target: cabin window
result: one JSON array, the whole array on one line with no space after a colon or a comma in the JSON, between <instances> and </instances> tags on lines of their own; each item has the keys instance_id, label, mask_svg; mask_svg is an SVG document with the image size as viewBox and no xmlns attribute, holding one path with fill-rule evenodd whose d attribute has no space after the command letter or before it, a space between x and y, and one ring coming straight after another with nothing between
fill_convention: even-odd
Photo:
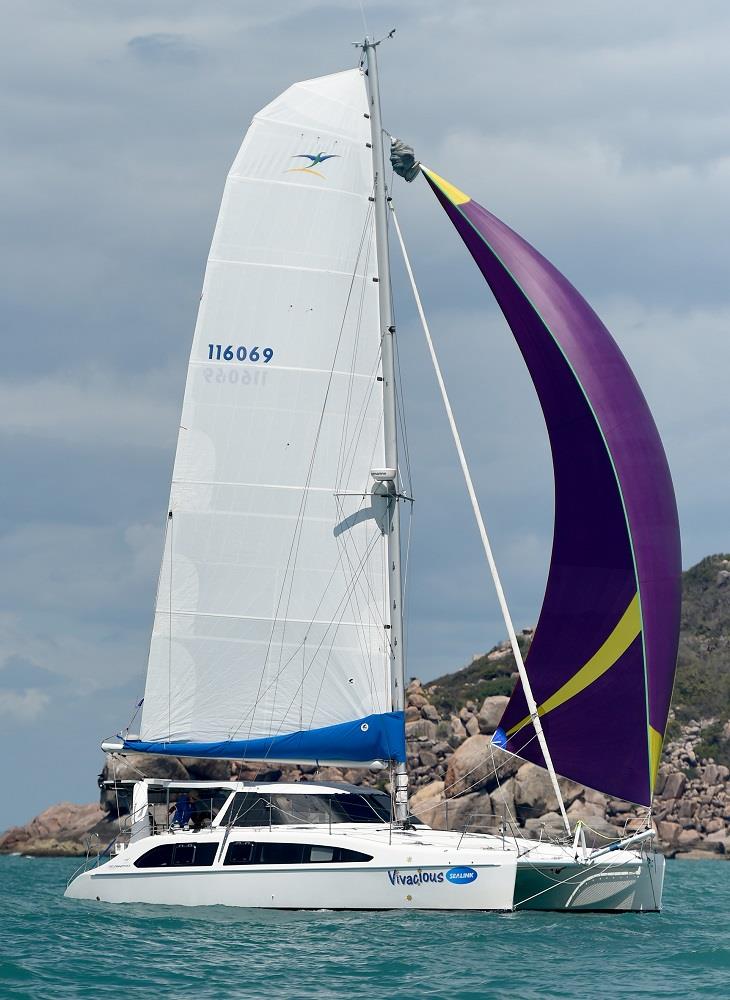
<instances>
[{"instance_id":1,"label":"cabin window","mask_svg":"<svg viewBox=\"0 0 730 1000\"><path fill-rule=\"evenodd\" d=\"M310 850L310 854L309 859L310 863L325 863L332 862L334 858L335 847L329 846L311 845Z\"/></svg>"},{"instance_id":2,"label":"cabin window","mask_svg":"<svg viewBox=\"0 0 730 1000\"><path fill-rule=\"evenodd\" d=\"M224 826L231 825L238 827L254 827L269 826L271 822L271 816L269 799L256 793L240 792L235 794L220 823Z\"/></svg>"},{"instance_id":3,"label":"cabin window","mask_svg":"<svg viewBox=\"0 0 730 1000\"><path fill-rule=\"evenodd\" d=\"M148 851L134 862L136 868L193 867L211 866L214 861L218 846L216 842L203 843L185 842L186 843L160 845Z\"/></svg>"},{"instance_id":4,"label":"cabin window","mask_svg":"<svg viewBox=\"0 0 730 1000\"><path fill-rule=\"evenodd\" d=\"M305 845L293 843L265 843L257 845L257 863L278 865L285 864L301 864L306 862L305 852L307 849Z\"/></svg>"},{"instance_id":5,"label":"cabin window","mask_svg":"<svg viewBox=\"0 0 730 1000\"><path fill-rule=\"evenodd\" d=\"M336 856L333 860L340 863L365 862L372 860L372 856L350 849L342 848L336 848Z\"/></svg>"},{"instance_id":6,"label":"cabin window","mask_svg":"<svg viewBox=\"0 0 730 1000\"><path fill-rule=\"evenodd\" d=\"M172 867L173 851L174 845L170 844L166 844L155 847L141 856L134 862L135 866L139 868L168 867Z\"/></svg>"},{"instance_id":7,"label":"cabin window","mask_svg":"<svg viewBox=\"0 0 730 1000\"><path fill-rule=\"evenodd\" d=\"M363 823L389 823L391 814L390 796L379 792L364 793L312 794L293 794L277 793L266 795L254 792L240 792L235 794L220 821L221 826L248 827L262 827L298 824Z\"/></svg>"},{"instance_id":8,"label":"cabin window","mask_svg":"<svg viewBox=\"0 0 730 1000\"><path fill-rule=\"evenodd\" d=\"M267 865L346 863L365 863L373 860L371 855L345 848L328 845L264 842L260 843L242 842L232 842L227 849L224 865Z\"/></svg>"},{"instance_id":9,"label":"cabin window","mask_svg":"<svg viewBox=\"0 0 730 1000\"><path fill-rule=\"evenodd\" d=\"M234 842L229 845L224 861L224 865L243 865L252 863L254 844L250 842Z\"/></svg>"},{"instance_id":10,"label":"cabin window","mask_svg":"<svg viewBox=\"0 0 730 1000\"><path fill-rule=\"evenodd\" d=\"M374 793L369 795L349 794L333 796L331 800L333 811L337 817L337 822L363 823L389 822L391 817L391 804L389 796L383 793Z\"/></svg>"}]
</instances>

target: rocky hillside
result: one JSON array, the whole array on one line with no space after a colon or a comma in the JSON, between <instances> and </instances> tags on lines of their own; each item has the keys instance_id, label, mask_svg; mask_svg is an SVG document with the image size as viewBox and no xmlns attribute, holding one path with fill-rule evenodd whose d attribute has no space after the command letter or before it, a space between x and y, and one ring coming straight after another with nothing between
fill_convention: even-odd
<instances>
[{"instance_id":1,"label":"rocky hillside","mask_svg":"<svg viewBox=\"0 0 730 1000\"><path fill-rule=\"evenodd\" d=\"M676 682L672 701L676 720L669 733L670 737L678 737L680 724L700 719L705 720L702 727L704 739L717 739L716 756L729 756L722 761L730 766L730 747L720 746L722 725L730 718L730 555L715 555L706 558L683 574L682 617ZM427 683L425 689L430 699L442 713L455 711L469 700L479 703L488 695L509 695L517 678L515 662L509 644L505 641L487 653L476 657L468 666ZM524 656L529 648L533 629L524 629L517 639ZM710 731L712 718L717 722Z\"/></svg>"},{"instance_id":2,"label":"rocky hillside","mask_svg":"<svg viewBox=\"0 0 730 1000\"><path fill-rule=\"evenodd\" d=\"M491 747L490 741L517 675L509 644L502 643L464 668L424 685L414 678L407 690L406 733L413 812L435 828L480 831L514 830L532 836L561 834L558 804L546 773L531 763L523 763ZM684 574L682 631L673 708L657 785L653 814L658 846L669 856L730 858L730 601L730 556L710 556ZM0 836L0 853L81 854L90 832L95 844L105 845L118 831L117 814L126 812L126 803L103 785L104 780L137 778L139 774L184 779L338 780L386 786L387 774L351 769L296 767L258 769L258 765L240 765L219 761L131 756L106 763L100 779L101 806L53 806L25 827L15 828ZM598 844L643 827L647 812L561 778L561 790L572 821L583 820L589 841ZM526 629L518 640L526 652L533 630Z\"/></svg>"}]
</instances>

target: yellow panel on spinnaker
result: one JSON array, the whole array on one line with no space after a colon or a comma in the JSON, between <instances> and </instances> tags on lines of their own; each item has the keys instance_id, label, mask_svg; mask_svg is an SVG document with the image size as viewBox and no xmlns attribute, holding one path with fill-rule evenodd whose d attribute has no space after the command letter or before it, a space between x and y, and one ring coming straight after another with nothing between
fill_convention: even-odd
<instances>
[{"instance_id":1,"label":"yellow panel on spinnaker","mask_svg":"<svg viewBox=\"0 0 730 1000\"><path fill-rule=\"evenodd\" d=\"M650 763L650 778L651 790L653 794L653 791L661 758L664 735L649 725L649 741Z\"/></svg>"},{"instance_id":2,"label":"yellow panel on spinnaker","mask_svg":"<svg viewBox=\"0 0 730 1000\"><path fill-rule=\"evenodd\" d=\"M538 707L538 715L543 716L583 691L615 664L639 634L641 630L641 619L638 594L636 594L613 631L594 655L564 684ZM530 722L529 715L507 731L507 735L511 736Z\"/></svg>"},{"instance_id":3,"label":"yellow panel on spinnaker","mask_svg":"<svg viewBox=\"0 0 730 1000\"><path fill-rule=\"evenodd\" d=\"M422 165L421 169L452 203L456 205L464 204L470 201L471 197L443 178L439 175Z\"/></svg>"}]
</instances>

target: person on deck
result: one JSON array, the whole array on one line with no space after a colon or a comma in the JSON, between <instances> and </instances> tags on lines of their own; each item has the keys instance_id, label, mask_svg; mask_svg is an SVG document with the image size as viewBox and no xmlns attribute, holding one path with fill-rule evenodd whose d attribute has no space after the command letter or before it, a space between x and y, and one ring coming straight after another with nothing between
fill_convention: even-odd
<instances>
[{"instance_id":1,"label":"person on deck","mask_svg":"<svg viewBox=\"0 0 730 1000\"><path fill-rule=\"evenodd\" d=\"M176 825L182 829L187 827L192 813L192 804L191 799L188 793L184 791L178 796L177 802L170 808L170 812L174 812L171 825Z\"/></svg>"}]
</instances>

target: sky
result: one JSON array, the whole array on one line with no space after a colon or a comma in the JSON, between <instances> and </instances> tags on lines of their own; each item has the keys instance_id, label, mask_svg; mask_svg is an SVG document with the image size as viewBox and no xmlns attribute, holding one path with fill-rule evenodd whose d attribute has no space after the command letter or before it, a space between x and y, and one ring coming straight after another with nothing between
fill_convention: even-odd
<instances>
[{"instance_id":1,"label":"sky","mask_svg":"<svg viewBox=\"0 0 730 1000\"><path fill-rule=\"evenodd\" d=\"M253 114L290 83L353 66L364 27L359 2L191 0L100 3L95 0L32 0L2 4L3 37L0 43L0 244L3 329L0 375L0 752L5 760L0 828L27 820L53 801L92 801L102 760L98 742L126 725L141 694L184 377L209 244L227 171ZM398 31L379 49L384 127L413 144L419 157L515 228L554 262L587 297L614 335L640 380L665 444L678 496L685 566L729 548L730 213L730 8L726 2L467 0L367 3L363 6L369 32ZM424 182L395 185L394 196L516 625L534 625L545 587L552 531L552 482L547 436L532 385L513 341L479 273ZM399 348L415 497L408 576L408 673L426 680L464 665L505 635L402 267L394 260Z\"/></svg>"}]
</instances>

